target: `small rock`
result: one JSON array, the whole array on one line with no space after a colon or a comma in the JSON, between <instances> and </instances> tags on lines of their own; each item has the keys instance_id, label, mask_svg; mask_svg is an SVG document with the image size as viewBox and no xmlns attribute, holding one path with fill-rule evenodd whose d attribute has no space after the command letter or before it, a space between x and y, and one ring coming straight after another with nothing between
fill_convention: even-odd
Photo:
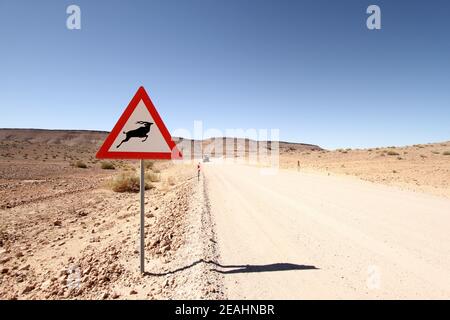
<instances>
[{"instance_id":1,"label":"small rock","mask_svg":"<svg viewBox=\"0 0 450 320\"><path fill-rule=\"evenodd\" d=\"M58 282L63 285L67 284L66 283L66 276L64 275L65 276L60 276L62 277L58 278Z\"/></svg>"},{"instance_id":2,"label":"small rock","mask_svg":"<svg viewBox=\"0 0 450 320\"><path fill-rule=\"evenodd\" d=\"M156 289L155 294L156 295L160 295L162 292L163 291L159 288L160 289Z\"/></svg>"},{"instance_id":3,"label":"small rock","mask_svg":"<svg viewBox=\"0 0 450 320\"><path fill-rule=\"evenodd\" d=\"M102 294L101 299L107 299L109 296L110 295L106 292Z\"/></svg>"},{"instance_id":4,"label":"small rock","mask_svg":"<svg viewBox=\"0 0 450 320\"><path fill-rule=\"evenodd\" d=\"M9 271L9 269L7 268L2 268L1 270L1 274L7 274Z\"/></svg>"},{"instance_id":5,"label":"small rock","mask_svg":"<svg viewBox=\"0 0 450 320\"><path fill-rule=\"evenodd\" d=\"M72 289L68 289L70 290L65 291L63 297L67 299L68 298L71 296L73 290Z\"/></svg>"},{"instance_id":6,"label":"small rock","mask_svg":"<svg viewBox=\"0 0 450 320\"><path fill-rule=\"evenodd\" d=\"M58 226L58 227L62 226L62 222L59 220L55 220L53 223L54 226Z\"/></svg>"},{"instance_id":7,"label":"small rock","mask_svg":"<svg viewBox=\"0 0 450 320\"><path fill-rule=\"evenodd\" d=\"M137 294L137 291L133 289L130 291L130 295L134 295Z\"/></svg>"},{"instance_id":8,"label":"small rock","mask_svg":"<svg viewBox=\"0 0 450 320\"><path fill-rule=\"evenodd\" d=\"M11 260L11 257L7 256L1 259L0 260L0 264L3 264Z\"/></svg>"},{"instance_id":9,"label":"small rock","mask_svg":"<svg viewBox=\"0 0 450 320\"><path fill-rule=\"evenodd\" d=\"M52 284L52 280L50 279L47 280L41 284L40 288L41 290L45 290L49 288L50 288L51 284Z\"/></svg>"},{"instance_id":10,"label":"small rock","mask_svg":"<svg viewBox=\"0 0 450 320\"><path fill-rule=\"evenodd\" d=\"M120 294L119 294L115 292L114 292L111 297L114 299L118 299L120 296Z\"/></svg>"},{"instance_id":11,"label":"small rock","mask_svg":"<svg viewBox=\"0 0 450 320\"><path fill-rule=\"evenodd\" d=\"M88 213L84 211L79 211L78 214L79 216L83 217L88 215Z\"/></svg>"},{"instance_id":12,"label":"small rock","mask_svg":"<svg viewBox=\"0 0 450 320\"><path fill-rule=\"evenodd\" d=\"M85 275L89 274L92 268L91 267L90 265L88 268L83 271L83 275Z\"/></svg>"},{"instance_id":13,"label":"small rock","mask_svg":"<svg viewBox=\"0 0 450 320\"><path fill-rule=\"evenodd\" d=\"M22 252L18 252L14 255L18 258L23 257L23 253Z\"/></svg>"},{"instance_id":14,"label":"small rock","mask_svg":"<svg viewBox=\"0 0 450 320\"><path fill-rule=\"evenodd\" d=\"M18 270L21 271L26 271L30 269L30 264L26 264L28 265L24 265L20 266Z\"/></svg>"},{"instance_id":15,"label":"small rock","mask_svg":"<svg viewBox=\"0 0 450 320\"><path fill-rule=\"evenodd\" d=\"M22 290L22 294L25 294L30 292L34 290L35 288L35 286L33 285L27 285L23 291Z\"/></svg>"}]
</instances>

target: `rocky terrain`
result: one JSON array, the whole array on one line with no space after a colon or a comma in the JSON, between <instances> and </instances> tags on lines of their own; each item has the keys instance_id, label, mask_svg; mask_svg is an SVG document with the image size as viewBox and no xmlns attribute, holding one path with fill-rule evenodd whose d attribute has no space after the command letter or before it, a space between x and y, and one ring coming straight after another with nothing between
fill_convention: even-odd
<instances>
[{"instance_id":1,"label":"rocky terrain","mask_svg":"<svg viewBox=\"0 0 450 320\"><path fill-rule=\"evenodd\" d=\"M205 261L216 261L212 224L206 223L209 213L206 204L203 181L197 181L195 167L191 165L175 164L166 161L156 162L148 171L155 177L145 195L146 231L146 273L142 276L139 271L139 195L131 192L117 193L110 189L115 177L123 173L134 174L137 169L137 162L113 161L114 170L102 170L102 163L94 158L97 142L82 142L74 147L69 140L21 139L15 140L9 137L7 141L1 141L0 180L0 299L132 299L217 298L223 296L217 274Z\"/></svg>"},{"instance_id":2,"label":"rocky terrain","mask_svg":"<svg viewBox=\"0 0 450 320\"><path fill-rule=\"evenodd\" d=\"M285 152L280 155L280 167L295 170L321 172L325 174L333 174L351 176L364 180L398 187L409 190L434 194L440 196L450 197L450 142L443 142L439 143L419 144L411 146L359 149L320 150L296 152Z\"/></svg>"},{"instance_id":3,"label":"rocky terrain","mask_svg":"<svg viewBox=\"0 0 450 320\"><path fill-rule=\"evenodd\" d=\"M114 161L105 166L105 162L95 159L95 153L107 133L98 132L1 129L0 134L0 299L179 299L226 298L220 268L214 222L211 218L208 195L203 178L197 182L196 165L198 159L190 163L156 162L147 169L151 179L145 195L146 229L146 272L143 277L139 271L139 195L132 192L114 192L112 186L116 178L122 174L136 175L138 162L128 161ZM279 144L281 168L306 172L311 171L331 175L348 175L356 178L449 197L450 193L450 142L421 145L357 150L346 149L330 151L309 144L292 144L283 142ZM235 151L248 145L249 140L233 139ZM212 145L219 140L208 139L201 143L204 148L214 151ZM179 143L193 144L192 140L174 139ZM217 161L218 156L212 153L212 162ZM271 144L262 144L270 150ZM220 142L230 142L228 137ZM240 156L233 152L231 158Z\"/></svg>"}]
</instances>

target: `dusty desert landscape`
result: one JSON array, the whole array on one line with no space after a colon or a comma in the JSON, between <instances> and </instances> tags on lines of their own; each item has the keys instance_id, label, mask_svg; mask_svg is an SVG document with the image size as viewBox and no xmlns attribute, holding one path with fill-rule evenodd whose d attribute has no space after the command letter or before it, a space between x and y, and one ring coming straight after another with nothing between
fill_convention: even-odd
<instances>
[{"instance_id":1,"label":"dusty desert landscape","mask_svg":"<svg viewBox=\"0 0 450 320\"><path fill-rule=\"evenodd\" d=\"M356 177L363 180L400 187L403 189L412 190L450 197L450 141L437 143L419 144L411 146L370 148L366 149L341 149L329 151L325 150L318 151L286 152L281 156L280 167L297 170L298 161L300 161L300 170L305 171L310 171L335 174Z\"/></svg>"},{"instance_id":2,"label":"dusty desert landscape","mask_svg":"<svg viewBox=\"0 0 450 320\"><path fill-rule=\"evenodd\" d=\"M101 169L102 162L95 160L95 152L106 133L76 133L19 131L15 139L1 130L0 183L0 299L132 299L219 298L223 295L216 279L219 273L211 273L206 263L199 263L203 259L212 261L216 260L213 244L214 239L206 214L203 185L197 182L195 167L175 166L166 161L156 163L146 171L154 182L148 181L152 186L146 193L146 275L142 277L139 272L139 203L138 194L131 192L114 192L111 188L111 183L122 174L135 174L138 163L114 161L115 170ZM186 262L192 263L193 267L173 272L186 266Z\"/></svg>"},{"instance_id":3,"label":"dusty desert landscape","mask_svg":"<svg viewBox=\"0 0 450 320\"><path fill-rule=\"evenodd\" d=\"M138 163L131 161L106 162L95 159L95 153L108 133L91 131L65 131L0 129L0 299L131 299L314 298L450 298L450 249L448 232L450 205L450 142L357 150L323 150L319 145L280 143L280 169L277 175L261 176L258 166L239 164L217 164L213 155L210 163L202 164L202 178L197 182L195 163L147 162L146 219L146 275L139 274L139 200L136 192L122 192L123 180L134 186ZM212 139L201 142L204 149L212 143ZM373 275L378 277L374 285L367 285Z\"/></svg>"}]
</instances>

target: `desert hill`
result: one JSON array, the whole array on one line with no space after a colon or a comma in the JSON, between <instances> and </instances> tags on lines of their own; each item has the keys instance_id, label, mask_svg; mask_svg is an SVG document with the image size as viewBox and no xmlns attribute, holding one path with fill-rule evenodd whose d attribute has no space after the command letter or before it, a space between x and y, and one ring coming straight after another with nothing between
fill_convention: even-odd
<instances>
[{"instance_id":1,"label":"desert hill","mask_svg":"<svg viewBox=\"0 0 450 320\"><path fill-rule=\"evenodd\" d=\"M0 129L0 142L2 145L22 142L32 144L61 145L66 146L82 146L90 148L97 148L104 140L109 132L103 131L79 130L58 130L36 129ZM248 150L250 143L261 144L270 148L271 142L262 141L258 142L248 139L223 137L209 138L202 141L175 137L173 139L180 147L185 149L191 147L194 151L194 144L201 143L203 149L214 154L216 145L221 142L225 151L227 146L233 145L235 151L241 148L241 150ZM279 148L281 153L308 151L318 151L323 149L318 146L310 144L286 142L279 142Z\"/></svg>"}]
</instances>

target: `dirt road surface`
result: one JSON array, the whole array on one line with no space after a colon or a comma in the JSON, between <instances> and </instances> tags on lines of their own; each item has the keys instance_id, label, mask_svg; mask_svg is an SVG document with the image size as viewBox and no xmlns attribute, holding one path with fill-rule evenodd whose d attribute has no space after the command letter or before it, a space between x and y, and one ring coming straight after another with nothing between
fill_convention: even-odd
<instances>
[{"instance_id":1,"label":"dirt road surface","mask_svg":"<svg viewBox=\"0 0 450 320\"><path fill-rule=\"evenodd\" d=\"M358 299L383 298L450 298L450 200L430 195L405 191L352 178L280 170L277 175L262 175L258 167L209 163L204 168L205 182L212 219L215 224L215 231L220 259L218 269L223 275L225 295L230 299L303 299L354 298Z\"/></svg>"}]
</instances>

